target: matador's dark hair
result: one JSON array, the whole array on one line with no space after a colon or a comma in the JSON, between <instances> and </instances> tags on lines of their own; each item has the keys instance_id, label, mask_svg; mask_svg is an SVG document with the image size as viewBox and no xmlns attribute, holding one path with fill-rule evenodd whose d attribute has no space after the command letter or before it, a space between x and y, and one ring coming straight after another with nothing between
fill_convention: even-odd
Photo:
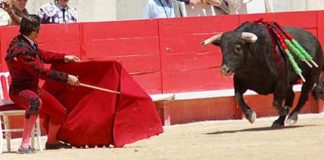
<instances>
[{"instance_id":1,"label":"matador's dark hair","mask_svg":"<svg viewBox=\"0 0 324 160\"><path fill-rule=\"evenodd\" d=\"M40 28L40 17L36 15L32 14L30 15L24 16L21 21L20 24L20 30L19 30L21 34L28 36L34 31L37 32L39 32Z\"/></svg>"}]
</instances>

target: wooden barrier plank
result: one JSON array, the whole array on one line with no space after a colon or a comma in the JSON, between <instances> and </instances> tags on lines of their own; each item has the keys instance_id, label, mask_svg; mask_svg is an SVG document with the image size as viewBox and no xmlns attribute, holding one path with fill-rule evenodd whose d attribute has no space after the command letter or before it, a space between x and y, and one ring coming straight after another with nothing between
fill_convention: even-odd
<instances>
[{"instance_id":1,"label":"wooden barrier plank","mask_svg":"<svg viewBox=\"0 0 324 160\"><path fill-rule=\"evenodd\" d=\"M319 100L317 101L318 105L318 111L319 113L324 112L324 101L323 100Z\"/></svg>"},{"instance_id":2,"label":"wooden barrier plank","mask_svg":"<svg viewBox=\"0 0 324 160\"><path fill-rule=\"evenodd\" d=\"M90 60L118 60L123 66L148 93L161 93L161 83L160 60L159 48L158 29L158 24L157 20L144 21L143 19L138 21L123 21L113 22L91 23L86 23L82 24L83 36L83 47L85 51L85 57Z\"/></svg>"},{"instance_id":3,"label":"wooden barrier plank","mask_svg":"<svg viewBox=\"0 0 324 160\"><path fill-rule=\"evenodd\" d=\"M162 93L161 78L161 74L159 70L158 72L154 72L145 74L131 74L132 76L139 85L149 94L158 94Z\"/></svg>"},{"instance_id":4,"label":"wooden barrier plank","mask_svg":"<svg viewBox=\"0 0 324 160\"><path fill-rule=\"evenodd\" d=\"M132 74L142 74L160 71L160 67L159 60L160 60L158 55L141 55L143 56L137 55L139 56L117 57L105 57L98 59L92 59L88 58L88 60L114 60L120 62L127 71Z\"/></svg>"},{"instance_id":5,"label":"wooden barrier plank","mask_svg":"<svg viewBox=\"0 0 324 160\"><path fill-rule=\"evenodd\" d=\"M222 16L212 17L199 17L176 19L163 19L159 20L159 27L160 41L162 54L171 50L171 51L179 53L197 52L201 52L208 51L207 49L214 49L214 47L205 47L200 44L205 39L215 34L226 31L231 30L238 26L239 22L238 16L232 15L234 16L227 16L226 18Z\"/></svg>"},{"instance_id":6,"label":"wooden barrier plank","mask_svg":"<svg viewBox=\"0 0 324 160\"><path fill-rule=\"evenodd\" d=\"M245 101L250 107L252 109L256 112L258 118L259 117L274 116L278 115L276 111L272 106L272 99L273 95L261 96L263 95L253 95L249 96L244 96Z\"/></svg>"},{"instance_id":7,"label":"wooden barrier plank","mask_svg":"<svg viewBox=\"0 0 324 160\"><path fill-rule=\"evenodd\" d=\"M157 37L130 37L122 39L118 38L108 37L105 38L107 39L93 39L92 41L88 41L87 46L87 57L91 59L106 57L120 57L135 56L150 55L155 54L153 55L158 55L158 51L159 46Z\"/></svg>"},{"instance_id":8,"label":"wooden barrier plank","mask_svg":"<svg viewBox=\"0 0 324 160\"><path fill-rule=\"evenodd\" d=\"M323 11L319 11L318 14L318 20L317 18L318 26L318 38L322 45L323 48L324 46L324 13Z\"/></svg>"},{"instance_id":9,"label":"wooden barrier plank","mask_svg":"<svg viewBox=\"0 0 324 160\"><path fill-rule=\"evenodd\" d=\"M217 54L216 54L212 52L204 52L206 53L201 53L173 54L173 55L168 53L165 56L167 63L165 67L167 72L171 72L177 70L192 70L201 69L216 68L220 68L221 64L221 53Z\"/></svg>"},{"instance_id":10,"label":"wooden barrier plank","mask_svg":"<svg viewBox=\"0 0 324 160\"><path fill-rule=\"evenodd\" d=\"M115 56L145 55L150 54L154 54L158 55L159 47L158 34L158 30L157 21L154 20L150 21L127 21L96 23L87 23L83 24L85 47L88 58L97 58Z\"/></svg>"},{"instance_id":11,"label":"wooden barrier plank","mask_svg":"<svg viewBox=\"0 0 324 160\"><path fill-rule=\"evenodd\" d=\"M233 88L233 84L232 79L233 78L229 77L220 76L219 72L220 72L218 68L214 68L210 69L189 70L179 71L170 71L165 73L164 79L163 92L166 93L189 92L187 91L200 91L211 90L224 89Z\"/></svg>"},{"instance_id":12,"label":"wooden barrier plank","mask_svg":"<svg viewBox=\"0 0 324 160\"><path fill-rule=\"evenodd\" d=\"M238 24L239 20L239 16L237 15L229 15L225 16L220 16L198 17L177 18L171 19L161 19L159 20L160 30L160 35L166 36L166 37L178 35L180 34L184 35L195 34L193 35L202 34L211 34L228 30L234 29Z\"/></svg>"},{"instance_id":13,"label":"wooden barrier plank","mask_svg":"<svg viewBox=\"0 0 324 160\"><path fill-rule=\"evenodd\" d=\"M72 54L81 57L80 44L80 29L79 24L75 23L71 24L53 25L42 25L38 40L37 41L41 49L58 53Z\"/></svg>"},{"instance_id":14,"label":"wooden barrier plank","mask_svg":"<svg viewBox=\"0 0 324 160\"><path fill-rule=\"evenodd\" d=\"M130 72L146 72L159 70L160 66L159 61L159 47L158 34L157 21L126 21L122 22L116 22L94 23L87 23L83 24L84 37L86 52L87 59L100 59L98 60L106 59L117 60L123 64L126 69Z\"/></svg>"},{"instance_id":15,"label":"wooden barrier plank","mask_svg":"<svg viewBox=\"0 0 324 160\"><path fill-rule=\"evenodd\" d=\"M19 26L2 26L0 27L1 33L1 42L5 44L9 44L14 37L18 34L19 34Z\"/></svg>"},{"instance_id":16,"label":"wooden barrier plank","mask_svg":"<svg viewBox=\"0 0 324 160\"><path fill-rule=\"evenodd\" d=\"M186 123L197 121L207 120L228 119L240 119L245 116L243 116L241 110L238 105L237 105L233 96L228 97L223 97L195 99L168 101L157 102L156 104L162 121L166 125ZM248 95L244 96L247 103L257 114L257 118L264 117L273 116L277 117L279 115L276 111L272 106L272 95L263 96L259 95ZM313 106L319 101L315 101L311 98L307 102L304 107L301 111L301 113L318 113L317 108ZM293 107L290 111L292 111L298 101L299 95L300 97L300 92L296 92L296 96ZM246 121L247 125L250 122ZM271 126L271 124L268 125Z\"/></svg>"},{"instance_id":17,"label":"wooden barrier plank","mask_svg":"<svg viewBox=\"0 0 324 160\"><path fill-rule=\"evenodd\" d=\"M85 36L86 40L90 40L87 38L97 39L113 37L117 38L134 37L149 37L156 36L158 32L157 25L157 20L132 20L130 21L117 21L101 22L97 22L83 23L84 27Z\"/></svg>"},{"instance_id":18,"label":"wooden barrier plank","mask_svg":"<svg viewBox=\"0 0 324 160\"><path fill-rule=\"evenodd\" d=\"M50 25L43 25L41 26L41 30L39 34L39 38L36 40L40 43L45 44L51 44L59 42L67 42L65 43L72 42L80 42L80 33L79 25L81 24L75 23L70 23L70 24ZM68 48L69 47L68 44L66 44L64 45Z\"/></svg>"},{"instance_id":19,"label":"wooden barrier plank","mask_svg":"<svg viewBox=\"0 0 324 160\"><path fill-rule=\"evenodd\" d=\"M77 41L70 42L62 41L64 42L60 42L44 44L43 43L39 45L40 48L46 51L49 51L57 53L68 54L72 54L77 56L80 57L80 43ZM68 44L68 47L65 46Z\"/></svg>"},{"instance_id":20,"label":"wooden barrier plank","mask_svg":"<svg viewBox=\"0 0 324 160\"><path fill-rule=\"evenodd\" d=\"M218 72L221 61L221 54L219 48L212 46L202 46L201 42L212 35L233 29L237 26L239 21L238 16L234 15L233 16L221 17L198 17L178 19L163 19L159 20L160 42L160 47L162 70L162 83L164 93L173 92L179 92L199 90L198 91L212 89L223 88L231 86Z\"/></svg>"},{"instance_id":21,"label":"wooden barrier plank","mask_svg":"<svg viewBox=\"0 0 324 160\"><path fill-rule=\"evenodd\" d=\"M19 27L15 26L11 26L7 27L3 26L1 28L0 26L0 31L1 39L0 43L1 59L1 67L2 71L8 71L7 66L5 62L5 58L9 44L14 37L19 33Z\"/></svg>"},{"instance_id":22,"label":"wooden barrier plank","mask_svg":"<svg viewBox=\"0 0 324 160\"><path fill-rule=\"evenodd\" d=\"M175 124L188 123L197 121L212 120L219 120L234 119L234 116L235 110L233 106L235 106L234 97L225 97L227 98L205 99L190 100L182 101L178 101L168 102L168 111L167 111L169 115L163 115L165 116L169 116L170 125Z\"/></svg>"},{"instance_id":23,"label":"wooden barrier plank","mask_svg":"<svg viewBox=\"0 0 324 160\"><path fill-rule=\"evenodd\" d=\"M246 102L250 107L252 109L256 112L258 117L276 116L278 115L277 111L273 108L272 104L273 100L273 96L272 94L264 96L265 95L253 95L245 96L245 100ZM315 100L311 97L309 97L309 99L301 111L301 113L318 113ZM295 97L293 105L289 112L291 112L295 107L296 106L300 96L300 92L295 92Z\"/></svg>"},{"instance_id":24,"label":"wooden barrier plank","mask_svg":"<svg viewBox=\"0 0 324 160\"><path fill-rule=\"evenodd\" d=\"M149 64L153 61L154 62L157 57L155 56L156 57L151 57L145 58L147 57L141 57L141 63L138 63L138 58L134 57L134 59L125 61L126 62L121 61L122 64L130 74L135 80L144 90L150 94L162 93L161 78L161 73L159 63L149 65L142 65L145 64Z\"/></svg>"}]
</instances>

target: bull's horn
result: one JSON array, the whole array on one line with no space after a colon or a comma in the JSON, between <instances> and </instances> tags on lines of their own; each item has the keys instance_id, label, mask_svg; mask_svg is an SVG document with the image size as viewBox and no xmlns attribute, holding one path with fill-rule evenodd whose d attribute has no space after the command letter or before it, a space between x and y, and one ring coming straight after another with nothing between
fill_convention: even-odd
<instances>
[{"instance_id":1,"label":"bull's horn","mask_svg":"<svg viewBox=\"0 0 324 160\"><path fill-rule=\"evenodd\" d=\"M215 35L209 38L202 42L202 45L207 45L215 41L215 40L220 41L220 39L222 35L222 33Z\"/></svg>"},{"instance_id":2,"label":"bull's horn","mask_svg":"<svg viewBox=\"0 0 324 160\"><path fill-rule=\"evenodd\" d=\"M253 43L255 43L256 42L258 38L254 33L246 32L242 32L242 38L248 42Z\"/></svg>"}]
</instances>

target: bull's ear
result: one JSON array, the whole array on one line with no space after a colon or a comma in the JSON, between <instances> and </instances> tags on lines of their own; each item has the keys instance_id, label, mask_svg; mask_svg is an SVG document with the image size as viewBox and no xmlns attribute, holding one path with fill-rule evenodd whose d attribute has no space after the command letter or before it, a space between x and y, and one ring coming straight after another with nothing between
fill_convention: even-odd
<instances>
[{"instance_id":1,"label":"bull's ear","mask_svg":"<svg viewBox=\"0 0 324 160\"><path fill-rule=\"evenodd\" d=\"M205 46L211 44L211 43L218 46L220 44L222 33L215 35L203 41L202 44L203 45Z\"/></svg>"}]
</instances>

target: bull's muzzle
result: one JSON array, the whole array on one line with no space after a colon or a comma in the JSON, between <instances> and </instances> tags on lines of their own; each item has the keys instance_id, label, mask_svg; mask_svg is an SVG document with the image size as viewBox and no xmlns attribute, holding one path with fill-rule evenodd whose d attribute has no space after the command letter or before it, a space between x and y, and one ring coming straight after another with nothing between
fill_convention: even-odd
<instances>
[{"instance_id":1,"label":"bull's muzzle","mask_svg":"<svg viewBox=\"0 0 324 160\"><path fill-rule=\"evenodd\" d=\"M222 75L227 76L232 76L234 73L232 70L231 71L227 65L222 65L221 70L220 70Z\"/></svg>"}]
</instances>

